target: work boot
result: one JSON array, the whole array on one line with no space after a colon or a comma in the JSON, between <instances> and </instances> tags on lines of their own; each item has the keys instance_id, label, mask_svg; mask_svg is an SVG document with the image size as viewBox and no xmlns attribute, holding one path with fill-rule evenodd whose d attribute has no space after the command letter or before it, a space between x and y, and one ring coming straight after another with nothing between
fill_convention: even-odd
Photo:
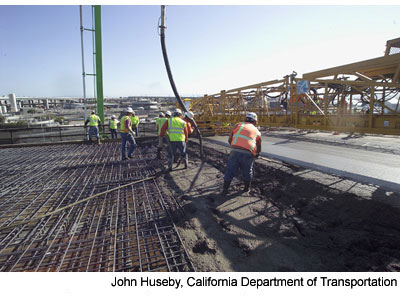
<instances>
[{"instance_id":1,"label":"work boot","mask_svg":"<svg viewBox=\"0 0 400 298\"><path fill-rule=\"evenodd\" d=\"M250 191L251 181L244 181L244 187L243 192L245 193L249 193Z\"/></svg>"},{"instance_id":2,"label":"work boot","mask_svg":"<svg viewBox=\"0 0 400 298\"><path fill-rule=\"evenodd\" d=\"M226 196L228 192L229 187L231 183L231 181L228 181L224 180L224 183L222 192L219 194L222 196Z\"/></svg>"}]
</instances>

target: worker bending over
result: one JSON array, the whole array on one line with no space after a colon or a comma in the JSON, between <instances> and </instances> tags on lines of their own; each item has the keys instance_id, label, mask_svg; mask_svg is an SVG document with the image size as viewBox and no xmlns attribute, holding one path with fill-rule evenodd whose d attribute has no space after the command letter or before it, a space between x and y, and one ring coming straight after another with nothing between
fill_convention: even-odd
<instances>
[{"instance_id":1,"label":"worker bending over","mask_svg":"<svg viewBox=\"0 0 400 298\"><path fill-rule=\"evenodd\" d=\"M91 115L89 116L85 122L85 128L89 122L89 128L88 139L91 144L92 142L92 136L93 134L96 135L98 145L99 143L100 145L99 126L101 127L101 122L100 117L95 114L95 111L92 111Z\"/></svg>"},{"instance_id":2,"label":"worker bending over","mask_svg":"<svg viewBox=\"0 0 400 298\"><path fill-rule=\"evenodd\" d=\"M253 177L253 165L254 161L258 156L261 151L261 134L255 125L257 124L257 115L254 113L248 113L246 116L245 121L236 125L231 133L228 141L232 149L230 153L224 179L223 189L220 195L226 195L232 180L239 168L242 170L242 174L244 181L244 192L249 192L251 181Z\"/></svg>"},{"instance_id":3,"label":"worker bending over","mask_svg":"<svg viewBox=\"0 0 400 298\"><path fill-rule=\"evenodd\" d=\"M117 139L117 126L119 121L117 120L115 115L112 115L111 120L109 122L109 127L111 134L112 139Z\"/></svg>"},{"instance_id":4,"label":"worker bending over","mask_svg":"<svg viewBox=\"0 0 400 298\"><path fill-rule=\"evenodd\" d=\"M130 117L131 122L132 126L132 128L135 132L135 136L137 137L139 136L138 133L138 129L139 123L140 121L138 116L135 116L135 113L132 109L132 115Z\"/></svg>"},{"instance_id":5,"label":"worker bending over","mask_svg":"<svg viewBox=\"0 0 400 298\"><path fill-rule=\"evenodd\" d=\"M129 145L128 154L128 158L132 158L132 155L136 145L133 135L131 120L131 116L132 116L133 111L130 107L125 110L126 115L121 118L120 129L120 133L122 141L121 147L122 159L122 160L126 160L127 158L125 154L126 148L126 144L127 142L131 145Z\"/></svg>"},{"instance_id":6,"label":"worker bending over","mask_svg":"<svg viewBox=\"0 0 400 298\"><path fill-rule=\"evenodd\" d=\"M188 132L186 123L182 118L181 120L182 112L180 109L175 109L173 116L165 122L161 129L160 136L163 138L168 131L169 142L168 161L168 165L167 172L171 171L174 160L174 156L178 148L181 154L181 157L184 161L185 170L188 165L188 160L186 150L186 145L188 138Z\"/></svg>"}]
</instances>

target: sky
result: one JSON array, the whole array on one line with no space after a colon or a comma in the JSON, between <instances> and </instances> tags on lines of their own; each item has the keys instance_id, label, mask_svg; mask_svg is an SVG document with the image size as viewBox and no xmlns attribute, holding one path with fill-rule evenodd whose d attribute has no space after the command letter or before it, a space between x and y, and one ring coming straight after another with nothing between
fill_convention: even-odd
<instances>
[{"instance_id":1,"label":"sky","mask_svg":"<svg viewBox=\"0 0 400 298\"><path fill-rule=\"evenodd\" d=\"M166 11L166 45L170 64L177 88L181 96L201 96L252 84L277 79L296 71L299 75L326 68L383 56L387 40L400 37L400 6L381 5L329 5L325 6L305 5L168 5ZM41 97L64 96L83 97L81 42L79 5L0 5L0 96L7 96L10 92L20 96L36 96ZM173 95L168 79L162 55L158 24L161 10L160 5L102 5L103 88L105 97L144 96L169 96ZM85 31L84 40L86 73L93 73L92 39L90 31ZM92 28L91 6L83 6L84 28ZM88 97L94 96L93 76L86 79Z\"/></svg>"}]
</instances>

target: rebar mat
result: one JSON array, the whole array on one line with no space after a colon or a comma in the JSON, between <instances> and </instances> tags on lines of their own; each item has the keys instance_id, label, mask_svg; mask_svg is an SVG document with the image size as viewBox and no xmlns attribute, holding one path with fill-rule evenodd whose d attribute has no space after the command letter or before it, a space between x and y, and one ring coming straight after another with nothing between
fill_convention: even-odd
<instances>
[{"instance_id":1,"label":"rebar mat","mask_svg":"<svg viewBox=\"0 0 400 298\"><path fill-rule=\"evenodd\" d=\"M182 211L174 198L167 196L159 186L156 178L121 188L63 210L53 215L44 217L37 221L12 228L6 227L16 223L36 218L93 195L116 188L125 184L155 175L159 168L155 147L139 147L135 150L133 159L121 162L120 143L106 143L99 145L67 145L5 149L1 151L0 162L0 175L2 183L0 187L0 271L188 271L194 270L172 220L174 213L181 215Z\"/></svg>"}]
</instances>

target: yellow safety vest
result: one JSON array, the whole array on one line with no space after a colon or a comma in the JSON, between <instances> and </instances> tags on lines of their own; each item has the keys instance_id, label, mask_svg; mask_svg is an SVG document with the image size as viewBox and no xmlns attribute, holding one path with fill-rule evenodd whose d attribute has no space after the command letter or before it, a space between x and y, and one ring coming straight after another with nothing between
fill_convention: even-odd
<instances>
[{"instance_id":1,"label":"yellow safety vest","mask_svg":"<svg viewBox=\"0 0 400 298\"><path fill-rule=\"evenodd\" d=\"M137 116L132 116L130 117L131 123L132 126L137 126L139 123L139 117Z\"/></svg>"},{"instance_id":2,"label":"yellow safety vest","mask_svg":"<svg viewBox=\"0 0 400 298\"><path fill-rule=\"evenodd\" d=\"M129 121L129 126L131 126L130 116L129 118L129 116L123 116L120 123L120 132L127 133L129 133L129 131L128 127L125 127L125 124L127 118Z\"/></svg>"},{"instance_id":3,"label":"yellow safety vest","mask_svg":"<svg viewBox=\"0 0 400 298\"><path fill-rule=\"evenodd\" d=\"M174 117L169 119L168 124L168 133L170 141L185 141L185 137L184 130L186 123L184 120L178 117Z\"/></svg>"},{"instance_id":4,"label":"yellow safety vest","mask_svg":"<svg viewBox=\"0 0 400 298\"><path fill-rule=\"evenodd\" d=\"M118 120L114 119L116 120L110 120L110 129L117 129Z\"/></svg>"},{"instance_id":5,"label":"yellow safety vest","mask_svg":"<svg viewBox=\"0 0 400 298\"><path fill-rule=\"evenodd\" d=\"M161 129L166 121L167 119L163 117L159 117L161 118L156 118L156 123L158 127L158 135L160 135Z\"/></svg>"},{"instance_id":6,"label":"yellow safety vest","mask_svg":"<svg viewBox=\"0 0 400 298\"><path fill-rule=\"evenodd\" d=\"M98 126L98 121L99 123L100 119L97 115L93 114L89 116L89 125L92 126Z\"/></svg>"}]
</instances>

